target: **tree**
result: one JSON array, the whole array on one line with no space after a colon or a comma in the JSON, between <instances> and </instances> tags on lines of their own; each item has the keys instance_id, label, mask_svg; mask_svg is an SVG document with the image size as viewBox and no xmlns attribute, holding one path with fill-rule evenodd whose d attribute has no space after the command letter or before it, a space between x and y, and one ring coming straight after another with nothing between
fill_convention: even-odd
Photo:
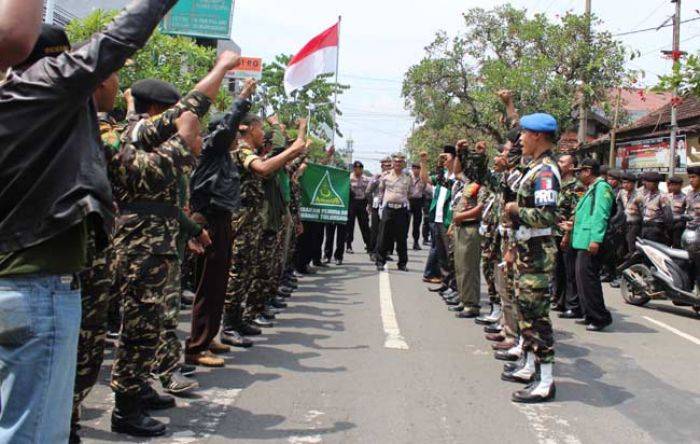
<instances>
[{"instance_id":1,"label":"tree","mask_svg":"<svg viewBox=\"0 0 700 444\"><path fill-rule=\"evenodd\" d=\"M524 10L505 5L489 10L474 8L463 14L465 29L452 39L444 32L438 32L435 39L426 49L425 57L406 72L402 93L406 104L416 119L418 128L409 139L409 149L414 155L419 151L436 149L444 143L452 143L459 138L486 139L502 144L506 128L502 119L503 109L495 92L502 89L511 89L521 114L539 111L552 113L563 128L574 126L572 111L580 99L589 104L606 104L608 89L618 86L621 78L628 74L624 66L628 52L608 32L595 29L601 23L593 17L568 13L556 21L551 21L541 13L529 18ZM589 20L594 29L587 40ZM585 79L585 89L580 86Z\"/></svg>"},{"instance_id":2,"label":"tree","mask_svg":"<svg viewBox=\"0 0 700 444\"><path fill-rule=\"evenodd\" d=\"M307 117L309 105L313 105L312 119L310 123L312 129L323 123L333 129L334 94L337 90L339 96L351 87L347 85L337 84L329 80L335 75L325 74L320 76L308 85L287 95L284 86L284 72L292 56L282 54L275 57L273 62L264 64L259 107L264 107L266 112L278 113L280 120L289 126L293 124L298 118ZM338 135L343 136L338 127L334 128ZM341 110L337 109L338 114L342 115Z\"/></svg>"},{"instance_id":3,"label":"tree","mask_svg":"<svg viewBox=\"0 0 700 444\"><path fill-rule=\"evenodd\" d=\"M677 91L682 95L694 94L700 97L700 53L688 56L684 61L681 57L678 62L674 64L673 72L669 75L660 77L660 81L656 89L666 91L670 90Z\"/></svg>"},{"instance_id":4,"label":"tree","mask_svg":"<svg viewBox=\"0 0 700 444\"><path fill-rule=\"evenodd\" d=\"M172 83L182 93L189 91L211 70L216 59L216 49L198 45L192 38L166 35L156 30L144 48L136 53L131 60L120 72L121 84L122 91L128 88L136 81L148 78L155 78ZM71 42L79 42L87 40L94 34L102 29L117 15L118 11L96 10L85 18L71 21L66 29ZM230 101L230 96L223 90L215 104L216 109L226 109Z\"/></svg>"}]
</instances>

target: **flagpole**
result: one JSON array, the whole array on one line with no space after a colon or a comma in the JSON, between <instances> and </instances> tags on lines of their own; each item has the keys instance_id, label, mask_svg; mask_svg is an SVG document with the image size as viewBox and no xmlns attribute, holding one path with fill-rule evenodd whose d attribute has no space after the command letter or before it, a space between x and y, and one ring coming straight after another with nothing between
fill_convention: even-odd
<instances>
[{"instance_id":1,"label":"flagpole","mask_svg":"<svg viewBox=\"0 0 700 444\"><path fill-rule=\"evenodd\" d=\"M336 61L336 66L334 96L333 122L333 131L332 146L336 147L335 144L337 129L337 113L338 91L338 79L339 67L340 45L340 35L342 16L339 15L338 20L338 45Z\"/></svg>"}]
</instances>

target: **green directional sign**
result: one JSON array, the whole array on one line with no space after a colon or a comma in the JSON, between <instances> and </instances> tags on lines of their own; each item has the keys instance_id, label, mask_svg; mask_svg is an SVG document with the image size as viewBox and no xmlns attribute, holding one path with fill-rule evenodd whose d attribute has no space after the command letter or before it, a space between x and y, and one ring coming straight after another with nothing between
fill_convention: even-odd
<instances>
[{"instance_id":1,"label":"green directional sign","mask_svg":"<svg viewBox=\"0 0 700 444\"><path fill-rule=\"evenodd\" d=\"M302 192L301 205L301 220L316 222L347 223L350 189L350 172L346 170L310 163L300 180Z\"/></svg>"},{"instance_id":2,"label":"green directional sign","mask_svg":"<svg viewBox=\"0 0 700 444\"><path fill-rule=\"evenodd\" d=\"M229 39L231 34L232 15L234 6L234 0L179 0L162 22L161 29L164 33L214 39Z\"/></svg>"}]
</instances>

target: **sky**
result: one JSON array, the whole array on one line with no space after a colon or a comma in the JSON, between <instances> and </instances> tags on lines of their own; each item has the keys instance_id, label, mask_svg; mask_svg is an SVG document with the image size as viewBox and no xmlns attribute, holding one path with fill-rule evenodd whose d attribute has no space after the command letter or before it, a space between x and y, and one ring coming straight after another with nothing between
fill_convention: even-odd
<instances>
[{"instance_id":1,"label":"sky","mask_svg":"<svg viewBox=\"0 0 700 444\"><path fill-rule=\"evenodd\" d=\"M339 57L339 81L352 87L339 98L339 108L345 114L337 120L344 137L336 141L336 147L344 148L349 137L354 141L354 159L362 161L367 169L376 171L380 158L404 148L406 139L411 132L413 121L401 97L401 83L406 69L422 60L425 46L431 43L437 31L444 30L451 36L463 29L462 13L475 6L486 8L508 3L533 13L545 13L552 19L568 10L583 13L585 0L433 0L425 2L393 0L236 0L233 25L233 39L241 46L243 55L271 60L279 53L296 53L309 39L335 23L338 17L342 15ZM592 0L593 12L604 21L602 28L618 33L659 26L674 13L675 5L668 0ZM626 46L641 51L642 57L629 63L629 68L646 70L646 84L654 84L658 74L668 73L672 63L660 56L661 49L671 49L672 31L671 27L660 30L618 37ZM700 52L700 20L683 25L681 33L681 49L690 52ZM700 17L700 0L683 0L682 20Z\"/></svg>"}]
</instances>

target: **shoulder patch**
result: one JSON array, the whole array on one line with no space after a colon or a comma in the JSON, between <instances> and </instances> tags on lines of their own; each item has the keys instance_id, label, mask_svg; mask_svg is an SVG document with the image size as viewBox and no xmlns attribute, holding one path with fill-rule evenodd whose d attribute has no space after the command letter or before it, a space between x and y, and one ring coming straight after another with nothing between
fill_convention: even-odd
<instances>
[{"instance_id":1,"label":"shoulder patch","mask_svg":"<svg viewBox=\"0 0 700 444\"><path fill-rule=\"evenodd\" d=\"M539 207L542 206L556 206L558 199L559 185L557 177L549 166L545 166L535 175L534 194L535 205Z\"/></svg>"}]
</instances>

